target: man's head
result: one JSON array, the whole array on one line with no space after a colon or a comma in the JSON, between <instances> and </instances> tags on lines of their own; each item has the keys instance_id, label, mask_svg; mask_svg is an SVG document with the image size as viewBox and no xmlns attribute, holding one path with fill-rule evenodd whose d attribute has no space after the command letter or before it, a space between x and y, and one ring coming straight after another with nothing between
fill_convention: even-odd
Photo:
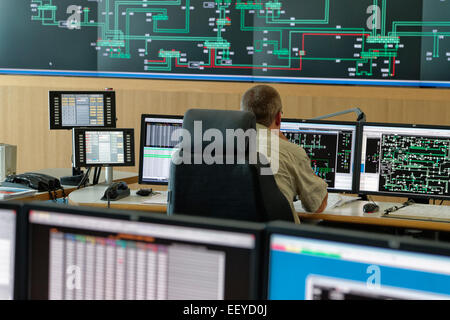
<instances>
[{"instance_id":1,"label":"man's head","mask_svg":"<svg viewBox=\"0 0 450 320\"><path fill-rule=\"evenodd\" d=\"M265 85L258 85L246 91L243 96L241 102L241 110L253 112L256 118L256 122L267 127L279 127L281 119L282 106L280 94L272 87Z\"/></svg>"}]
</instances>

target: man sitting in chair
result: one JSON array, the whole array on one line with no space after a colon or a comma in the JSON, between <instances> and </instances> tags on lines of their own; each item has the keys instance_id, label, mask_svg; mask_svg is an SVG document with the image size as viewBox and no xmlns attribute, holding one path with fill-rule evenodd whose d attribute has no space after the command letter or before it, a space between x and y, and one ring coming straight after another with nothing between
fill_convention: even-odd
<instances>
[{"instance_id":1,"label":"man sitting in chair","mask_svg":"<svg viewBox=\"0 0 450 320\"><path fill-rule=\"evenodd\" d=\"M256 128L258 132L258 145L264 144L267 148L256 149L265 155L270 161L275 180L280 190L288 200L291 206L295 222L300 223L299 218L295 211L293 204L293 200L295 196L299 197L305 210L309 212L320 213L326 208L328 196L327 189L327 183L316 175L313 171L310 164L310 160L303 148L288 141L280 130L282 110L281 98L278 92L272 87L265 85L258 85L245 92L241 101L241 110L253 112L256 118ZM279 139L278 143L272 144L270 139ZM279 151L270 149L273 145L278 146ZM277 160L277 166L273 166L274 159Z\"/></svg>"}]
</instances>

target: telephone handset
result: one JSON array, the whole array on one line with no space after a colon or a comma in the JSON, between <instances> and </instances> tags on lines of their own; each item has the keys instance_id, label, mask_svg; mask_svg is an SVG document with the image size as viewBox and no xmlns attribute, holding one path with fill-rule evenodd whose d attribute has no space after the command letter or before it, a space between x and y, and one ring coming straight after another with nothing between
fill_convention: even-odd
<instances>
[{"instance_id":1,"label":"telephone handset","mask_svg":"<svg viewBox=\"0 0 450 320\"><path fill-rule=\"evenodd\" d=\"M40 173L30 172L21 174L15 174L7 176L5 182L20 184L39 191L39 192L43 192L48 191L52 200L56 200L56 190L61 189L65 198L64 190L60 182L60 180L52 176ZM52 196L51 192L55 192Z\"/></svg>"},{"instance_id":2,"label":"telephone handset","mask_svg":"<svg viewBox=\"0 0 450 320\"><path fill-rule=\"evenodd\" d=\"M40 173L26 172L28 173L12 175L7 176L5 181L8 182L24 185L41 192L46 191L50 191L61 188L61 185L59 179L45 174Z\"/></svg>"}]
</instances>

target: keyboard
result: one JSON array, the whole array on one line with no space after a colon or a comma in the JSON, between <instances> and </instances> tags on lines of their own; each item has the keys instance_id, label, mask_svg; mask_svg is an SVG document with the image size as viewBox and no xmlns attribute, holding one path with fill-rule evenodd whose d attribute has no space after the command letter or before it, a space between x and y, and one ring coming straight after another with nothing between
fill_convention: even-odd
<instances>
[{"instance_id":1,"label":"keyboard","mask_svg":"<svg viewBox=\"0 0 450 320\"><path fill-rule=\"evenodd\" d=\"M426 220L436 221L443 222L450 222L450 206L441 206L425 204L415 204L402 208L387 215L384 217L401 218L409 219ZM399 203L398 206L402 206Z\"/></svg>"}]
</instances>

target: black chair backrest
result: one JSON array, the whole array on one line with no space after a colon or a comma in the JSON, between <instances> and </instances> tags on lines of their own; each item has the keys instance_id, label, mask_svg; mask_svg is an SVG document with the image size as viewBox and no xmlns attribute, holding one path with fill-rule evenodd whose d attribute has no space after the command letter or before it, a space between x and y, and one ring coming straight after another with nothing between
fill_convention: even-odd
<instances>
[{"instance_id":1,"label":"black chair backrest","mask_svg":"<svg viewBox=\"0 0 450 320\"><path fill-rule=\"evenodd\" d=\"M256 124L255 117L251 112L218 110L191 109L186 112L183 123L183 128L189 133L188 137L184 137L180 145L180 151L173 156L170 168L168 214L181 214L263 222L273 220L281 220L294 221L289 203L277 186L273 175L261 175L261 169L268 169L267 161L259 154L252 158L256 150ZM212 154L212 159L223 159L215 164L203 156ZM240 138L233 136L227 139L234 130L240 130ZM210 136L221 135L218 142ZM213 142L217 142L216 148L210 149ZM203 137L207 137L203 142Z\"/></svg>"}]
</instances>

